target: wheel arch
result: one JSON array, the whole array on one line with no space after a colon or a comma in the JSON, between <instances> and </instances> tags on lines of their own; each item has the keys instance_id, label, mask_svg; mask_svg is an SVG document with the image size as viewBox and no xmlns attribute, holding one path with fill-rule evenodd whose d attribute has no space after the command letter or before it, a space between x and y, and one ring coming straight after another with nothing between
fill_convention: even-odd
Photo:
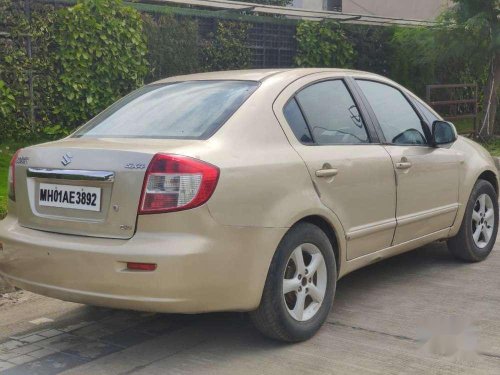
<instances>
[{"instance_id":1,"label":"wheel arch","mask_svg":"<svg viewBox=\"0 0 500 375\"><path fill-rule=\"evenodd\" d=\"M460 187L460 199L459 197L460 204L455 221L448 234L448 237L454 237L458 232L461 226L468 202L469 198L476 183L481 180L491 183L498 196L499 190L498 172L493 171L491 166L486 166L480 170L475 172L471 171L465 171L464 177L462 179Z\"/></svg>"},{"instance_id":2,"label":"wheel arch","mask_svg":"<svg viewBox=\"0 0 500 375\"><path fill-rule=\"evenodd\" d=\"M334 227L327 219L322 216L318 215L309 215L297 221L292 227L300 223L305 222L315 225L321 229L327 236L331 244L333 249L337 267L337 272L340 272L341 263L340 246L339 241L338 234Z\"/></svg>"},{"instance_id":3,"label":"wheel arch","mask_svg":"<svg viewBox=\"0 0 500 375\"><path fill-rule=\"evenodd\" d=\"M478 177L476 181L479 180L484 180L492 184L498 196L499 190L497 174L494 172L490 170L484 170Z\"/></svg>"}]
</instances>

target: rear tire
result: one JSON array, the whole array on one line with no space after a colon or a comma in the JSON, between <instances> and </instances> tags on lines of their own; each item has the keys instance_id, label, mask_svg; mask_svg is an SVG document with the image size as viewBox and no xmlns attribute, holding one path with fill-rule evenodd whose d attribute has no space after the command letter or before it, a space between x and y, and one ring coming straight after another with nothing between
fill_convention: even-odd
<instances>
[{"instance_id":1,"label":"rear tire","mask_svg":"<svg viewBox=\"0 0 500 375\"><path fill-rule=\"evenodd\" d=\"M455 257L466 262L478 262L486 259L492 250L495 243L498 229L498 219L499 211L497 194L493 186L488 182L484 180L478 180L475 185L470 195L460 229L457 235L447 241L448 248Z\"/></svg>"},{"instance_id":2,"label":"rear tire","mask_svg":"<svg viewBox=\"0 0 500 375\"><path fill-rule=\"evenodd\" d=\"M333 303L337 279L337 268L333 248L326 234L318 227L312 224L303 222L296 225L290 229L281 241L271 263L259 308L250 313L250 318L258 330L267 337L286 342L297 342L309 339L316 333L325 321ZM302 255L303 264L299 263Z\"/></svg>"}]
</instances>

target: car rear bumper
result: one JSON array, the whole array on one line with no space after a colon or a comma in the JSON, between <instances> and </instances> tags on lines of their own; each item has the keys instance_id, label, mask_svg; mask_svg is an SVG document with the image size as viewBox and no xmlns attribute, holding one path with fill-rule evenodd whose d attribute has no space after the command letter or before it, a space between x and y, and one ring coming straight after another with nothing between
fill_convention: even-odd
<instances>
[{"instance_id":1,"label":"car rear bumper","mask_svg":"<svg viewBox=\"0 0 500 375\"><path fill-rule=\"evenodd\" d=\"M96 238L50 233L21 227L13 215L0 222L0 241L4 245L0 254L0 274L18 287L51 297L74 302L119 308L160 312L193 313L216 311L250 311L258 306L272 256L287 228L263 228L223 226L213 220L206 207L172 214L139 216L138 230L134 237L128 240ZM157 263L157 270L150 272L126 270L126 262Z\"/></svg>"}]
</instances>

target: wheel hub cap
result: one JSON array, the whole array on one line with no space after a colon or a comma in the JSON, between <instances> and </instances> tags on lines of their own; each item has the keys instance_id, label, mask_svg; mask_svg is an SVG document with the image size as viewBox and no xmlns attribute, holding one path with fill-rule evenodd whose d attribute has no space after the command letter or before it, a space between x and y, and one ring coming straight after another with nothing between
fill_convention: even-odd
<instances>
[{"instance_id":1,"label":"wheel hub cap","mask_svg":"<svg viewBox=\"0 0 500 375\"><path fill-rule=\"evenodd\" d=\"M301 321L306 321L315 316L321 306L326 293L327 281L327 273L326 264L323 256L318 247L309 243L301 245L295 249L289 257L283 278L283 293L285 305L289 314L296 320Z\"/></svg>"},{"instance_id":2,"label":"wheel hub cap","mask_svg":"<svg viewBox=\"0 0 500 375\"><path fill-rule=\"evenodd\" d=\"M481 194L476 201L472 213L472 235L475 245L479 248L483 248L488 245L492 236L495 222L495 219L493 203L488 194Z\"/></svg>"}]
</instances>

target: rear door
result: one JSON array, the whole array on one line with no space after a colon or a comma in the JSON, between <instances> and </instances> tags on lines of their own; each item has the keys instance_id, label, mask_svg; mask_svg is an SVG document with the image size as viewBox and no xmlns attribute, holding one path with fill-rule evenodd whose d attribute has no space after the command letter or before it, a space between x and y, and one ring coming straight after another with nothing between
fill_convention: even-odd
<instances>
[{"instance_id":1,"label":"rear door","mask_svg":"<svg viewBox=\"0 0 500 375\"><path fill-rule=\"evenodd\" d=\"M389 247L394 237L396 198L394 173L391 160L386 150L378 142L377 136L365 119L349 87L349 83L342 78L322 73L303 78L289 86L276 101L274 106L275 112L289 138L290 142L305 162L322 202L338 216L346 234L348 259L353 259Z\"/></svg>"},{"instance_id":2,"label":"rear door","mask_svg":"<svg viewBox=\"0 0 500 375\"><path fill-rule=\"evenodd\" d=\"M397 209L396 213L397 225L393 245L400 244L450 227L454 222L458 206L459 158L456 151L448 147L434 147L430 145L430 128L405 94L397 88L386 83L371 80L357 79L357 85L369 103L368 107L376 124L385 138L386 149L391 156L397 180Z\"/></svg>"}]
</instances>

